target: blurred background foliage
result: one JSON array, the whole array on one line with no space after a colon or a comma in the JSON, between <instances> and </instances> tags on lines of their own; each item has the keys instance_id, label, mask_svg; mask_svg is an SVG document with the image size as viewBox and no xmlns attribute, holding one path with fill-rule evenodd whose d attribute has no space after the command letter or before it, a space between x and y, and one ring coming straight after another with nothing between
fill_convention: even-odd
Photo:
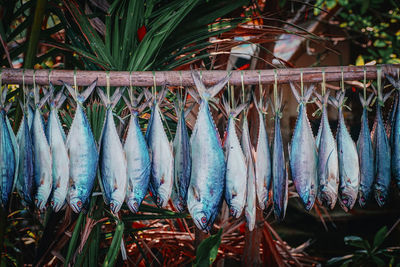
<instances>
[{"instance_id":1,"label":"blurred background foliage","mask_svg":"<svg viewBox=\"0 0 400 267\"><path fill-rule=\"evenodd\" d=\"M205 69L247 69L280 68L350 64L400 63L399 0L320 0L312 1L280 0L239 1L217 0L146 0L86 0L82 1L54 0L0 0L0 65L4 67L21 68L111 70L178 70L189 69L190 65ZM356 208L348 215L338 208L329 212L318 204L309 214L304 211L291 184L287 219L279 224L272 218L270 210L264 212L258 211L258 224L254 233L247 232L243 218L232 221L224 210L218 219L212 236L207 238L196 230L187 213L177 214L170 205L170 210L156 208L151 199L147 197L137 214L131 214L125 205L117 218L105 207L101 194L93 194L87 213L75 214L68 208L56 214L49 210L42 214L21 205L18 196L14 195L9 209L1 217L0 226L1 266L15 265L84 266L118 266L205 265L212 263L221 265L318 265L334 257L329 264L398 266L400 260L397 254L400 234L396 221L400 216L398 207L399 193L393 186L392 201L383 209L373 204L365 210ZM86 103L86 111L96 139L100 137L105 111L94 94ZM22 113L15 100L23 98L21 86L10 85L11 91L7 99L15 102L9 114L14 130L18 129ZM169 138L173 137L176 126L176 116L172 107L175 96L170 92L163 107ZM60 117L67 132L74 116L74 103L70 98L60 110ZM129 113L122 102L114 109L119 132L123 136ZM285 111L283 125L289 137L296 114L294 110ZM222 114L214 113L219 130L223 134L225 122ZM251 111L249 115L252 135L257 131L257 123ZM144 131L149 115L146 109L139 119ZM193 127L195 116L188 117L188 127ZM357 91L359 84L352 84L352 90ZM97 184L94 192L101 192Z\"/></svg>"}]
</instances>

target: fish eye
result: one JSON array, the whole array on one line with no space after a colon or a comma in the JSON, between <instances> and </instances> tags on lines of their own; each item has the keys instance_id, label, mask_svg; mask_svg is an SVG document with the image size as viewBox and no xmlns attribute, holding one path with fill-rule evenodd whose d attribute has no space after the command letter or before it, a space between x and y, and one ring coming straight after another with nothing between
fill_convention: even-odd
<instances>
[{"instance_id":1,"label":"fish eye","mask_svg":"<svg viewBox=\"0 0 400 267\"><path fill-rule=\"evenodd\" d=\"M82 206L82 202L80 201L79 201L76 203L79 208Z\"/></svg>"},{"instance_id":2,"label":"fish eye","mask_svg":"<svg viewBox=\"0 0 400 267\"><path fill-rule=\"evenodd\" d=\"M51 206L54 206L54 201L51 201L50 205L51 203Z\"/></svg>"},{"instance_id":3,"label":"fish eye","mask_svg":"<svg viewBox=\"0 0 400 267\"><path fill-rule=\"evenodd\" d=\"M204 225L205 224L207 223L207 219L204 215L201 219L201 221Z\"/></svg>"}]
</instances>

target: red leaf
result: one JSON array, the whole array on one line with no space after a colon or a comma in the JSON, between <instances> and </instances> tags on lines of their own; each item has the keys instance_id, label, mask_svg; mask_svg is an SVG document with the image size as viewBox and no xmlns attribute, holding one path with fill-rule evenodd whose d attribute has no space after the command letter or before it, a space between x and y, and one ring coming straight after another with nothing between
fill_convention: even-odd
<instances>
[{"instance_id":1,"label":"red leaf","mask_svg":"<svg viewBox=\"0 0 400 267\"><path fill-rule=\"evenodd\" d=\"M144 25L140 27L137 32L137 35L140 42L142 41L147 32L146 26Z\"/></svg>"}]
</instances>

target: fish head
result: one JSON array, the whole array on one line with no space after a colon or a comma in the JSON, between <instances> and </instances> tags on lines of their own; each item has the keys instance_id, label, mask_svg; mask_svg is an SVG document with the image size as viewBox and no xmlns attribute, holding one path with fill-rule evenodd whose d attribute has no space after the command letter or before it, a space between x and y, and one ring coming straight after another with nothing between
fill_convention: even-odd
<instances>
[{"instance_id":1,"label":"fish head","mask_svg":"<svg viewBox=\"0 0 400 267\"><path fill-rule=\"evenodd\" d=\"M308 192L303 195L302 200L304 206L307 211L310 211L314 205L315 199L315 195L311 194L309 193L311 192Z\"/></svg>"},{"instance_id":2,"label":"fish head","mask_svg":"<svg viewBox=\"0 0 400 267\"><path fill-rule=\"evenodd\" d=\"M80 211L81 211L83 207L83 203L81 199L79 198L72 198L70 201L70 205L74 212L76 213L80 213Z\"/></svg>"},{"instance_id":3,"label":"fish head","mask_svg":"<svg viewBox=\"0 0 400 267\"><path fill-rule=\"evenodd\" d=\"M121 202L117 200L111 200L110 204L110 208L111 210L114 214L118 213L118 212L120 209L122 205L122 202Z\"/></svg>"},{"instance_id":4,"label":"fish head","mask_svg":"<svg viewBox=\"0 0 400 267\"><path fill-rule=\"evenodd\" d=\"M234 206L230 206L229 211L230 215L235 218L237 218L241 215L241 211L236 207Z\"/></svg>"},{"instance_id":5,"label":"fish head","mask_svg":"<svg viewBox=\"0 0 400 267\"><path fill-rule=\"evenodd\" d=\"M208 232L209 226L209 220L205 213L202 211L197 211L199 212L194 212L193 216L193 220L197 227L202 230L206 232Z\"/></svg>"},{"instance_id":6,"label":"fish head","mask_svg":"<svg viewBox=\"0 0 400 267\"><path fill-rule=\"evenodd\" d=\"M39 196L35 198L35 204L37 208L41 211L44 211L46 208L47 200L46 200L43 198Z\"/></svg>"},{"instance_id":7,"label":"fish head","mask_svg":"<svg viewBox=\"0 0 400 267\"><path fill-rule=\"evenodd\" d=\"M359 204L361 207L365 207L367 203L368 198L364 192L360 191L359 200Z\"/></svg>"},{"instance_id":8,"label":"fish head","mask_svg":"<svg viewBox=\"0 0 400 267\"><path fill-rule=\"evenodd\" d=\"M139 210L139 206L140 206L137 200L133 198L127 201L127 204L129 208L132 213L137 213Z\"/></svg>"},{"instance_id":9,"label":"fish head","mask_svg":"<svg viewBox=\"0 0 400 267\"><path fill-rule=\"evenodd\" d=\"M387 193L383 190L379 188L378 187L375 191L375 198L379 206L381 207L385 205L387 200Z\"/></svg>"},{"instance_id":10,"label":"fish head","mask_svg":"<svg viewBox=\"0 0 400 267\"><path fill-rule=\"evenodd\" d=\"M186 205L182 196L180 196L174 201L174 205L176 209L180 212L184 212L186 207Z\"/></svg>"},{"instance_id":11,"label":"fish head","mask_svg":"<svg viewBox=\"0 0 400 267\"><path fill-rule=\"evenodd\" d=\"M166 206L168 202L168 196L167 198L163 196L165 195L163 194L158 194L156 197L156 202L157 206L162 208Z\"/></svg>"},{"instance_id":12,"label":"fish head","mask_svg":"<svg viewBox=\"0 0 400 267\"><path fill-rule=\"evenodd\" d=\"M50 203L51 207L53 208L54 212L58 212L64 205L64 202L63 202L53 199Z\"/></svg>"},{"instance_id":13,"label":"fish head","mask_svg":"<svg viewBox=\"0 0 400 267\"><path fill-rule=\"evenodd\" d=\"M319 200L323 205L330 208L331 209L333 209L336 203L336 197L333 193L328 190L324 189L321 189Z\"/></svg>"},{"instance_id":14,"label":"fish head","mask_svg":"<svg viewBox=\"0 0 400 267\"><path fill-rule=\"evenodd\" d=\"M353 206L355 202L355 199L350 195L345 193L341 195L340 199L340 203L345 212L348 212Z\"/></svg>"}]
</instances>

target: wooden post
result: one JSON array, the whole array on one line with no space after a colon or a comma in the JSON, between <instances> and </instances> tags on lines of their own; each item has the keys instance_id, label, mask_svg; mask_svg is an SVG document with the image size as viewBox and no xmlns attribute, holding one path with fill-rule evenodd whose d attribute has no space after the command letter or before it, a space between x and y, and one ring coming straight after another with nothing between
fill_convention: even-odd
<instances>
[{"instance_id":1,"label":"wooden post","mask_svg":"<svg viewBox=\"0 0 400 267\"><path fill-rule=\"evenodd\" d=\"M133 86L152 86L154 83L154 77L157 85L184 86L190 86L194 85L190 71L157 71L154 76L152 71L137 72L117 71L109 71L110 86L130 86L130 79ZM50 81L56 85L61 85L63 81L70 84L74 84L74 70L48 70L42 69L38 70L26 69L24 73L22 69L7 69L0 69L1 74L2 83L15 84L22 84L24 75L25 85L33 84L33 76L37 85L47 85ZM314 83L318 83L322 81L322 68L294 68L290 69L277 69L279 84L294 82L300 82L300 72L303 72L303 78L305 82ZM261 84L272 84L274 81L274 70L270 69L263 69L261 70L247 70L243 71L243 78L246 85L255 85L259 84L259 71L261 74ZM361 80L364 76L364 69L365 67L367 79L376 79L376 66L343 66L344 80ZM87 86L97 79L97 86L106 86L106 71L82 71L78 70L76 73L76 81L78 86ZM207 85L212 85L216 83L227 75L227 71L202 71L203 82ZM329 67L324 67L326 80L328 82L341 80L342 66L331 66ZM397 74L400 64L387 64L382 66L383 73ZM231 85L241 85L241 71L233 71L230 80Z\"/></svg>"}]
</instances>

